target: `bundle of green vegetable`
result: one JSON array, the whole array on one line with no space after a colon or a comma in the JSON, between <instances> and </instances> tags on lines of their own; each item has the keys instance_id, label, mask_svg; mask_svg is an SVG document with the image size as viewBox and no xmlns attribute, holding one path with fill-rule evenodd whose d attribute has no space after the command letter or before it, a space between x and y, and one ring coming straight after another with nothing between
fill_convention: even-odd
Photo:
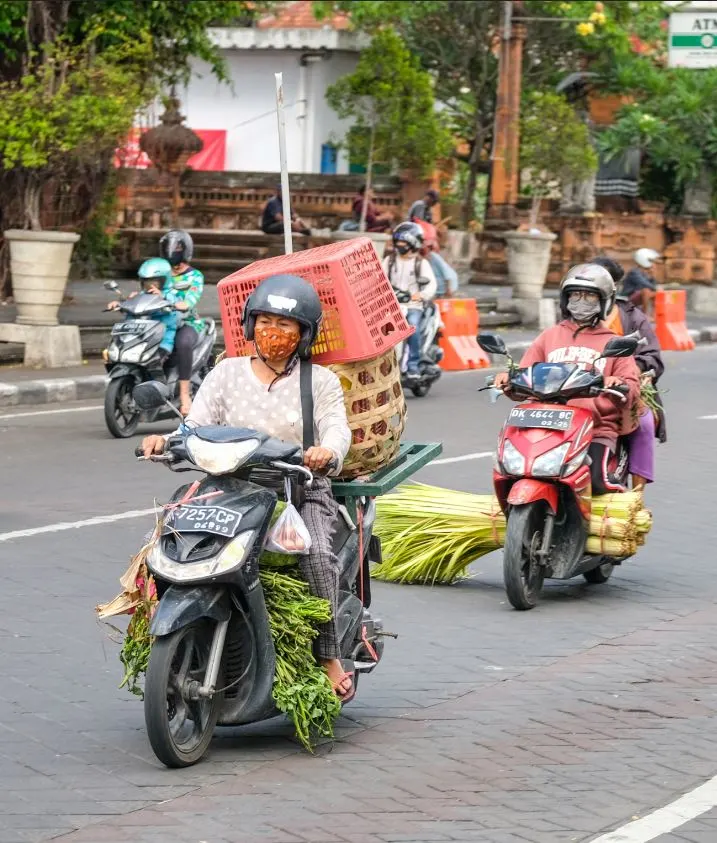
<instances>
[{"instance_id":1,"label":"bundle of green vegetable","mask_svg":"<svg viewBox=\"0 0 717 843\"><path fill-rule=\"evenodd\" d=\"M465 575L466 568L478 557L504 546L505 520L495 497L491 495L477 495L421 484L409 484L400 487L396 493L378 499L376 530L381 539L383 562L373 569L372 575L381 580L406 583L451 583Z\"/></svg>"},{"instance_id":2,"label":"bundle of green vegetable","mask_svg":"<svg viewBox=\"0 0 717 843\"><path fill-rule=\"evenodd\" d=\"M317 737L333 737L333 724L340 711L340 702L325 671L315 661L311 645L318 632L318 625L330 620L331 610L329 602L311 595L296 566L296 557L265 551L260 558L260 573L276 655L276 670L273 689L273 697L278 709L293 721L298 739L311 752ZM112 626L115 631L124 636L120 654L125 673L121 685L142 698L143 692L139 680L146 673L153 639L149 632L150 621L156 602L156 590L153 579L148 573L144 562L152 540L133 559L128 570L121 579L124 590L115 600L96 608L101 620L114 615L131 613L132 617L125 633ZM274 514L276 518L284 506L279 506Z\"/></svg>"},{"instance_id":3,"label":"bundle of green vegetable","mask_svg":"<svg viewBox=\"0 0 717 843\"><path fill-rule=\"evenodd\" d=\"M504 545L505 519L495 496L466 493L420 484L409 484L399 488L397 493L378 499L376 530L382 541L383 562L372 569L372 576L385 581L428 584L453 582L465 575L466 568L477 558ZM643 498L641 492L627 492L594 497L592 501L592 514L586 548L591 553L622 557L633 555L638 546L643 544L652 524L652 515L643 506Z\"/></svg>"}]
</instances>

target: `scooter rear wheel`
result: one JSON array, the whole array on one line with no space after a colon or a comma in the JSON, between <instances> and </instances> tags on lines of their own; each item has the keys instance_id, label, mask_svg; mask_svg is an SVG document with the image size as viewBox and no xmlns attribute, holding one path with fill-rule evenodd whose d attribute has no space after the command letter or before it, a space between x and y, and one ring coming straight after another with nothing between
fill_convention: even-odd
<instances>
[{"instance_id":1,"label":"scooter rear wheel","mask_svg":"<svg viewBox=\"0 0 717 843\"><path fill-rule=\"evenodd\" d=\"M135 404L132 395L135 384L134 378L129 377L119 377L110 381L106 389L104 405L104 412L106 424L109 431L115 438L128 438L134 434L139 424L141 413Z\"/></svg>"},{"instance_id":2,"label":"scooter rear wheel","mask_svg":"<svg viewBox=\"0 0 717 843\"><path fill-rule=\"evenodd\" d=\"M223 697L221 692L210 698L202 697L194 700L189 692L191 686L195 690L204 683L213 635L212 625L206 621L192 624L169 635L155 640L151 652L146 677L144 702L145 722L149 740L156 757L169 768L177 768L191 766L200 760L205 753L213 736ZM219 687L223 683L220 670Z\"/></svg>"},{"instance_id":3,"label":"scooter rear wheel","mask_svg":"<svg viewBox=\"0 0 717 843\"><path fill-rule=\"evenodd\" d=\"M542 545L546 513L546 506L542 501L513 507L508 516L504 549L504 584L508 598L512 606L518 610L528 610L534 608L538 601L543 586L544 576L544 569L537 554Z\"/></svg>"}]
</instances>

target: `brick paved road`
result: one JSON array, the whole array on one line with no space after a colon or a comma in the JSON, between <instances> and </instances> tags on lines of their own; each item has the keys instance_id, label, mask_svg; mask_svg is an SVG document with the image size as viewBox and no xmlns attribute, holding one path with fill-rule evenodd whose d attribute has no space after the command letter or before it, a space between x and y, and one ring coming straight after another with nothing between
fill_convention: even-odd
<instances>
[{"instance_id":1,"label":"brick paved road","mask_svg":"<svg viewBox=\"0 0 717 843\"><path fill-rule=\"evenodd\" d=\"M220 732L207 761L187 771L167 771L156 763L145 741L141 704L116 686L120 677L117 649L93 619L93 605L116 594L117 579L146 527L141 519L0 543L3 583L0 604L0 843L49 840L154 843L293 843L469 840L483 843L585 841L667 803L717 773L714 604L717 588L713 569L717 527L712 498L716 423L696 419L717 409L710 394L717 354L700 351L673 358L668 398L671 442L660 454L661 483L652 493L656 524L648 547L605 586L551 584L539 609L521 615L509 609L502 592L499 553L479 561L470 580L449 589L378 585L375 600L389 629L401 633L340 722L337 741L311 757L298 749L284 720ZM171 491L174 479L161 470L133 464L130 443L108 440L98 412L0 420L0 532L144 507ZM470 375L445 378L427 400L411 402L411 435L418 440L445 436L447 456L491 449L507 404L492 407L473 391L483 378ZM489 460L430 467L425 481L487 492ZM660 843L717 840L714 811L659 839Z\"/></svg>"}]
</instances>

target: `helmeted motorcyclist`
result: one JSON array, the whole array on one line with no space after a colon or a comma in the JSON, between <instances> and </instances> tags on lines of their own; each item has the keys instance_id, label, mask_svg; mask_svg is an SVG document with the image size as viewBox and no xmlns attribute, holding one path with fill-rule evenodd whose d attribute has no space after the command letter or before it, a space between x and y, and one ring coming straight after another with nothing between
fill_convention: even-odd
<instances>
[{"instance_id":1,"label":"helmeted motorcyclist","mask_svg":"<svg viewBox=\"0 0 717 843\"><path fill-rule=\"evenodd\" d=\"M160 256L169 262L172 268L172 275L162 291L164 296L170 295L174 297L176 308L185 313L182 325L177 332L174 344L178 370L178 381L180 396L180 410L185 416L191 408L191 389L190 385L193 357L193 350L204 322L197 314L195 310L203 292L204 278L201 272L190 265L194 250L192 238L186 230L174 229L166 233L159 241Z\"/></svg>"},{"instance_id":2,"label":"helmeted motorcyclist","mask_svg":"<svg viewBox=\"0 0 717 843\"><path fill-rule=\"evenodd\" d=\"M393 231L392 238L394 249L392 253L384 258L383 267L392 286L396 291L410 295L406 317L409 324L415 328L414 333L407 340L409 352L407 367L407 375L409 379L419 378L420 348L420 336L418 331L421 321L425 303L430 301L436 296L437 282L429 261L420 254L424 244L423 231L415 222L403 222Z\"/></svg>"},{"instance_id":3,"label":"helmeted motorcyclist","mask_svg":"<svg viewBox=\"0 0 717 843\"><path fill-rule=\"evenodd\" d=\"M618 335L637 333L647 344L637 349L634 357L643 379L647 379L656 385L665 370L657 335L645 313L629 299L623 286L617 297L615 307L608 317L606 325ZM661 443L667 440L664 410L658 393L655 400L660 409L653 413L645 406L640 414L639 427L628 437L629 457L629 469L632 476L633 489L643 488L646 484L654 481L655 447L655 436ZM625 275L623 267L616 261L606 256L597 256L592 262L607 268L617 286Z\"/></svg>"},{"instance_id":4,"label":"helmeted motorcyclist","mask_svg":"<svg viewBox=\"0 0 717 843\"><path fill-rule=\"evenodd\" d=\"M651 272L654 268L654 264L663 260L662 255L654 249L646 248L641 248L635 251L633 258L636 265L625 275L622 286L621 295L646 313L650 314L657 287L657 282Z\"/></svg>"},{"instance_id":5,"label":"helmeted motorcyclist","mask_svg":"<svg viewBox=\"0 0 717 843\"><path fill-rule=\"evenodd\" d=\"M590 448L593 494L624 490L609 475L608 468L610 457L615 450L618 436L629 433L638 426L632 410L638 399L640 388L639 371L633 358L609 358L597 359L614 333L605 326L604 321L615 303L615 285L609 272L603 267L592 264L581 264L570 269L562 281L560 288L560 306L562 321L541 333L526 352L520 362L522 368L541 362L573 362L587 368L593 365L603 374L604 385L608 388L624 383L630 389L624 403L618 406L618 399L608 395L602 395L594 399L581 398L568 401L570 405L584 407L592 412L594 424L592 443ZM495 378L495 387L504 388L509 384L509 374L501 373Z\"/></svg>"},{"instance_id":6,"label":"helmeted motorcyclist","mask_svg":"<svg viewBox=\"0 0 717 843\"><path fill-rule=\"evenodd\" d=\"M284 441L304 445L304 463L311 471L338 474L351 444L351 434L347 419L342 388L337 376L327 368L310 364L311 349L318 333L322 315L321 303L314 287L298 276L278 275L265 279L247 299L243 313L242 326L246 339L255 343L256 355L248 357L225 358L209 373L197 393L186 423L191 426L222 425L254 429ZM301 569L313 594L328 600L332 607L332 621L319 627L316 652L338 694L345 698L353 694L353 676L344 673L341 666L337 621L339 563L332 546L332 536L338 511L328 478L317 476L305 495L300 511L311 537L311 548L307 554L298 557ZM142 441L145 455L164 452L166 438L161 436L149 436Z\"/></svg>"}]
</instances>

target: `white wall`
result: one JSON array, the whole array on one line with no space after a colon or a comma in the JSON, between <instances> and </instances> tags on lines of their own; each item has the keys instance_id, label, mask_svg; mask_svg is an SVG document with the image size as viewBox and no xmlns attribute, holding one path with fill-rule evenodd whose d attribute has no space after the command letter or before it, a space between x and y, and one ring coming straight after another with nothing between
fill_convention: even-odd
<instances>
[{"instance_id":1,"label":"white wall","mask_svg":"<svg viewBox=\"0 0 717 843\"><path fill-rule=\"evenodd\" d=\"M182 111L186 116L187 125L196 129L225 129L227 133L226 169L244 171L279 171L279 161L277 129L275 109L275 72L283 72L288 166L291 172L320 172L321 144L330 141L332 131L341 137L346 130L325 101L325 88L342 75L352 70L358 59L357 54L335 53L329 58L307 66L305 70L307 106L307 129L302 130L299 99L301 70L300 65L301 51L227 50L224 53L232 86L218 82L211 74L207 65L201 62L195 62L192 79L182 96ZM339 172L348 173L348 162L340 159Z\"/></svg>"}]
</instances>

